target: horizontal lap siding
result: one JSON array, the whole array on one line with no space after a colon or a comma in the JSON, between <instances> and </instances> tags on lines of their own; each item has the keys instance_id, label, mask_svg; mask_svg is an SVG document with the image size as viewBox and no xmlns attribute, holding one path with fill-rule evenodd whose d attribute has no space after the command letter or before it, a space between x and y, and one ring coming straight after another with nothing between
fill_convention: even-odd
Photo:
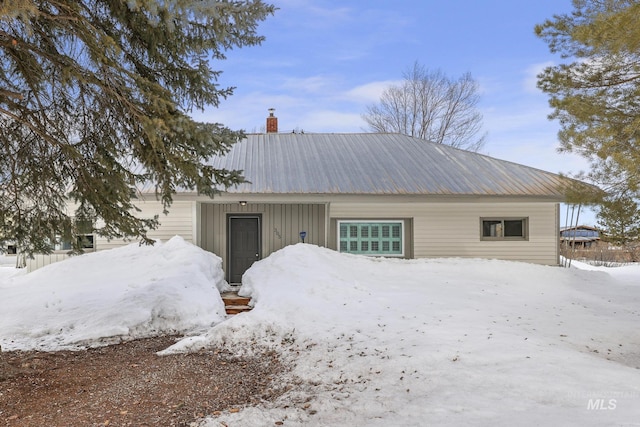
<instances>
[{"instance_id":1,"label":"horizontal lap siding","mask_svg":"<svg viewBox=\"0 0 640 427\"><path fill-rule=\"evenodd\" d=\"M186 241L193 242L193 210L194 202L186 201L175 201L169 209L169 215L162 214L162 203L155 201L151 201L137 204L141 211L135 213L135 216L142 218L153 218L154 215L158 215L160 224L158 228L149 232L148 236L153 239L158 239L162 241L166 241L177 235L183 237ZM52 263L60 261L70 257L65 253L60 252L48 255L38 254L32 259L27 259L27 268L29 272ZM108 239L99 236L95 236L95 250L98 251L111 249L129 244L136 241L121 239Z\"/></svg>"},{"instance_id":2,"label":"horizontal lap siding","mask_svg":"<svg viewBox=\"0 0 640 427\"><path fill-rule=\"evenodd\" d=\"M154 239L166 241L177 235L182 237L187 241L193 243L194 225L195 219L193 218L194 212L193 206L195 202L187 201L174 201L170 207L168 216L162 213L163 208L161 203L157 201L150 201L136 205L141 211L135 213L135 216L141 218L153 218L153 216L158 215L159 225L157 229L148 232L148 237ZM102 237L98 237L96 243L96 250L102 250L122 246L132 242L122 239L115 239L109 240Z\"/></svg>"},{"instance_id":3,"label":"horizontal lap siding","mask_svg":"<svg viewBox=\"0 0 640 427\"><path fill-rule=\"evenodd\" d=\"M341 203L331 203L331 217L341 219L413 218L413 252L415 258L430 257L468 257L491 258L556 265L558 261L558 243L557 204L551 202L547 203L485 202L479 203L439 202L441 203L371 204ZM529 241L480 241L480 217L529 217Z\"/></svg>"}]
</instances>

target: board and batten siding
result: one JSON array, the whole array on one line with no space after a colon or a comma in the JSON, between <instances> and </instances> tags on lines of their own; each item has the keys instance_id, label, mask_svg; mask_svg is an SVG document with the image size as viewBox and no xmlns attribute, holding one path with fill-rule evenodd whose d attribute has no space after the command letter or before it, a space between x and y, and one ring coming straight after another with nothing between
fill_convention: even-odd
<instances>
[{"instance_id":1,"label":"board and batten siding","mask_svg":"<svg viewBox=\"0 0 640 427\"><path fill-rule=\"evenodd\" d=\"M189 242L194 242L195 224L195 217L194 213L195 201L174 201L169 210L169 214L165 216L162 212L163 208L161 202L153 200L136 203L140 211L135 213L136 216L142 218L152 218L157 214L160 223L157 229L149 231L148 237L162 241L166 241L177 235L182 237ZM27 259L26 262L28 271L32 271L52 263L61 261L70 257L65 251L58 251L51 254L35 254L33 259ZM120 239L108 239L99 236L95 236L94 241L95 249L91 252L111 249L129 244L135 241Z\"/></svg>"},{"instance_id":2,"label":"board and batten siding","mask_svg":"<svg viewBox=\"0 0 640 427\"><path fill-rule=\"evenodd\" d=\"M491 258L551 265L559 265L558 230L559 205L554 202L543 203L507 202L451 202L399 203L398 204L382 203L341 203L335 202L331 204L331 220L368 219L412 218L413 236L412 247L413 257L418 258L447 257ZM491 241L481 240L480 218L528 218L528 241ZM330 236L331 248L336 249L336 236Z\"/></svg>"},{"instance_id":3,"label":"board and batten siding","mask_svg":"<svg viewBox=\"0 0 640 427\"><path fill-rule=\"evenodd\" d=\"M261 215L261 258L266 257L270 254L289 245L301 242L299 234L302 230L307 232L305 242L325 247L325 204L271 204L249 203L242 207L239 203L218 204L202 202L199 206L198 212L200 227L197 244L204 249L214 253L223 259L223 268L226 272L227 254L227 219L229 215Z\"/></svg>"}]
</instances>

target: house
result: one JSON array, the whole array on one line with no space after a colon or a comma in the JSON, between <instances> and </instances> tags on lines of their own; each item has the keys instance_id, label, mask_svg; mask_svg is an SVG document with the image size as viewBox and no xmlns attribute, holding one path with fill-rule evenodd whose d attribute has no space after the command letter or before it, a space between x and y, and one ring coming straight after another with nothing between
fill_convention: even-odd
<instances>
[{"instance_id":1,"label":"house","mask_svg":"<svg viewBox=\"0 0 640 427\"><path fill-rule=\"evenodd\" d=\"M587 249L597 245L600 241L600 233L598 229L594 227L583 225L579 225L577 226L560 228L560 241L563 246L567 246L584 249Z\"/></svg>"},{"instance_id":2,"label":"house","mask_svg":"<svg viewBox=\"0 0 640 427\"><path fill-rule=\"evenodd\" d=\"M177 234L222 258L229 283L240 282L243 273L254 262L288 245L304 242L327 247L343 252L375 256L410 258L439 257L480 257L559 265L559 203L564 200L564 188L577 182L549 172L399 134L369 133L338 134L334 133L279 133L277 119L271 110L265 133L249 135L234 145L229 153L211 160L214 167L241 170L248 182L229 189L213 199L188 192L176 194L169 215L160 217L161 226L149 234L153 238L168 239ZM140 201L141 215L152 216L162 211L151 190ZM61 253L37 257L29 262L32 269L66 256ZM91 242L95 250L107 249L124 243L119 241L106 241L96 236Z\"/></svg>"}]
</instances>

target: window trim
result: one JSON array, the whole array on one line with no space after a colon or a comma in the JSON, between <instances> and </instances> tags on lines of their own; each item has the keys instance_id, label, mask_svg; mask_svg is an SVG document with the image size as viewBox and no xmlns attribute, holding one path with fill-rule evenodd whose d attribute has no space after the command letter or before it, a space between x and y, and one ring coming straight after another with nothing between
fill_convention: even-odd
<instances>
[{"instance_id":1,"label":"window trim","mask_svg":"<svg viewBox=\"0 0 640 427\"><path fill-rule=\"evenodd\" d=\"M405 249L406 241L405 243L406 235L405 237L406 227L405 220L367 219L338 219L336 222L336 241L337 251L341 253L347 253L351 254L375 257L405 257ZM400 224L400 253L363 253L346 251L344 252L340 250L340 228L342 224L375 224L373 223L386 224Z\"/></svg>"},{"instance_id":2,"label":"window trim","mask_svg":"<svg viewBox=\"0 0 640 427\"><path fill-rule=\"evenodd\" d=\"M529 217L503 217L493 216L491 217L480 217L479 223L480 241L529 241ZM502 230L504 230L504 225L505 221L522 221L523 236L504 236L504 231L502 232L502 236L496 236L496 237L484 235L484 221L500 221L502 224Z\"/></svg>"}]
</instances>

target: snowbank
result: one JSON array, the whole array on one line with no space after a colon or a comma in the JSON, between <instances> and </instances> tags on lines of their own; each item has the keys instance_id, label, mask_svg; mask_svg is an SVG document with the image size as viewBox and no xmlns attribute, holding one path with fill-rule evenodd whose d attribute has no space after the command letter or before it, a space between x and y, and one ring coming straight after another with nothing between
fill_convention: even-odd
<instances>
[{"instance_id":1,"label":"snowbank","mask_svg":"<svg viewBox=\"0 0 640 427\"><path fill-rule=\"evenodd\" d=\"M4 349L21 348L57 349L173 332L191 334L162 353L173 353L211 346L226 347L239 355L276 350L293 369L283 379L293 386L277 401L204 420L202 426L235 425L272 426L282 421L287 426L558 425L628 425L640 419L640 271L638 265L619 268L568 269L492 260L448 259L418 260L380 259L341 254L308 244L291 245L254 264L244 275L242 293L253 297L254 309L223 322L224 310L218 290L226 287L219 258L176 238L154 247L131 246L70 259L23 276L0 279L0 344Z\"/></svg>"},{"instance_id":2,"label":"snowbank","mask_svg":"<svg viewBox=\"0 0 640 427\"><path fill-rule=\"evenodd\" d=\"M277 403L217 417L202 425L247 425L266 426L282 420L287 425L419 426L424 425L568 425L621 424L640 419L640 334L637 326L640 319L640 279L632 287L607 273L489 260L450 259L414 260L376 259L342 254L303 243L284 249L253 265L243 278L243 293L253 296L255 309L218 325L201 337L184 340L169 348L166 353L210 346L228 346L236 351L250 352L257 348L276 348L294 368L289 380L297 385Z\"/></svg>"},{"instance_id":3,"label":"snowbank","mask_svg":"<svg viewBox=\"0 0 640 427\"><path fill-rule=\"evenodd\" d=\"M3 350L20 349L52 350L82 346L93 346L120 340L174 333L188 334L203 330L223 320L225 313L219 290L226 286L220 258L186 242L181 237L175 237L165 243L159 242L152 246L131 245L116 249L83 255L53 264L25 275L5 278L0 286L0 344Z\"/></svg>"}]
</instances>

